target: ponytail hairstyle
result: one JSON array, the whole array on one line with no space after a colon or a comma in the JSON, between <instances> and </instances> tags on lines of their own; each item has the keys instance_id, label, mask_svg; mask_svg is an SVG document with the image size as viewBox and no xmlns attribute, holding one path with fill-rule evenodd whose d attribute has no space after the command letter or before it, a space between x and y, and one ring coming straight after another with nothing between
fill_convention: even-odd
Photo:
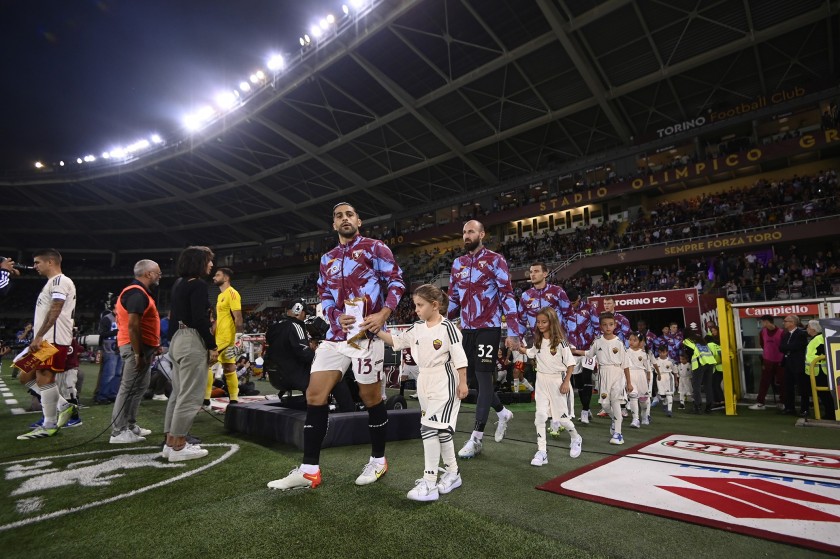
<instances>
[{"instance_id":1,"label":"ponytail hairstyle","mask_svg":"<svg viewBox=\"0 0 840 559\"><path fill-rule=\"evenodd\" d=\"M537 317L542 316L548 320L549 324L549 337L550 349L555 349L566 341L566 334L555 311L550 307L544 307L537 312ZM535 348L540 349L543 336L535 327Z\"/></svg>"},{"instance_id":2,"label":"ponytail hairstyle","mask_svg":"<svg viewBox=\"0 0 840 559\"><path fill-rule=\"evenodd\" d=\"M413 295L419 297L428 303L433 305L436 302L439 306L438 311L440 314L445 316L448 308L448 299L445 293L439 288L431 284L423 284L415 289Z\"/></svg>"}]
</instances>

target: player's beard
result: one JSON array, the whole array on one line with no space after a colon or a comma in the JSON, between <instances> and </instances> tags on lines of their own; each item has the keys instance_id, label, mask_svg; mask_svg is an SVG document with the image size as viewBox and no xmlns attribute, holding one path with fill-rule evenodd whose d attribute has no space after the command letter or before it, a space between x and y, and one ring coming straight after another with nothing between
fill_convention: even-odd
<instances>
[{"instance_id":1,"label":"player's beard","mask_svg":"<svg viewBox=\"0 0 840 559\"><path fill-rule=\"evenodd\" d=\"M356 236L358 232L358 228L351 224L343 225L338 228L338 235L346 239L351 239Z\"/></svg>"},{"instance_id":2,"label":"player's beard","mask_svg":"<svg viewBox=\"0 0 840 559\"><path fill-rule=\"evenodd\" d=\"M478 248L481 243L480 239L475 241L464 241L464 247L467 252L472 252Z\"/></svg>"}]
</instances>

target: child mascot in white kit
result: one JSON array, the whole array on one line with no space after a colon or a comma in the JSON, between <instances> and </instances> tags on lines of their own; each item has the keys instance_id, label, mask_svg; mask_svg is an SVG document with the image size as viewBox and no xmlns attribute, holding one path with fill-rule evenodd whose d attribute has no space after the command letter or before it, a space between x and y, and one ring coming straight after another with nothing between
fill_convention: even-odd
<instances>
[{"instance_id":1,"label":"child mascot in white kit","mask_svg":"<svg viewBox=\"0 0 840 559\"><path fill-rule=\"evenodd\" d=\"M651 384L651 365L649 357L645 350L643 341L638 332L631 332L628 338L629 347L626 351L627 362L625 367L629 368L633 391L628 393L628 402L627 406L631 411L633 418L631 422L631 427L638 428L642 425L649 425L651 420L650 416L651 402L650 390Z\"/></svg>"},{"instance_id":2,"label":"child mascot in white kit","mask_svg":"<svg viewBox=\"0 0 840 559\"><path fill-rule=\"evenodd\" d=\"M535 420L538 449L531 462L535 467L548 464L546 437L546 422L550 414L553 423L559 423L570 436L570 458L578 458L582 449L582 438L578 433L571 419L574 415L574 393L571 388L571 379L576 362L556 313L552 308L546 307L537 312L535 325L534 346L530 348L520 345L520 352L526 353L528 357L536 359L537 367L535 398L536 407Z\"/></svg>"},{"instance_id":3,"label":"child mascot in white kit","mask_svg":"<svg viewBox=\"0 0 840 559\"><path fill-rule=\"evenodd\" d=\"M619 445L625 444L622 432L622 424L623 420L621 404L627 402L627 392L632 393L634 389L627 364L625 347L622 341L615 334L616 323L612 312L605 312L600 314L600 327L603 335L595 340L588 350L575 350L574 354L596 358L599 370L599 377L600 400L604 408L609 411L612 420L610 429L611 433L610 444Z\"/></svg>"},{"instance_id":4,"label":"child mascot in white kit","mask_svg":"<svg viewBox=\"0 0 840 559\"><path fill-rule=\"evenodd\" d=\"M658 348L658 358L654 360L653 364L656 372L656 381L657 391L664 403L667 417L672 417L673 397L675 390L677 379L677 370L675 365L670 359L668 355L668 349L665 345Z\"/></svg>"},{"instance_id":5,"label":"child mascot in white kit","mask_svg":"<svg viewBox=\"0 0 840 559\"><path fill-rule=\"evenodd\" d=\"M417 394L421 409L421 436L423 440L425 465L423 478L416 481L415 487L406 494L409 499L417 501L436 501L440 494L445 494L461 486L462 482L457 465L453 437L461 401L467 394L466 368L468 361L462 345L461 333L454 324L442 316L441 312L447 308L448 300L441 290L433 285L426 284L415 289L413 297L416 312L420 320L401 333L380 331L376 334L396 350L411 348L414 359L419 367L417 382ZM438 482L438 466L442 457L445 471Z\"/></svg>"}]
</instances>

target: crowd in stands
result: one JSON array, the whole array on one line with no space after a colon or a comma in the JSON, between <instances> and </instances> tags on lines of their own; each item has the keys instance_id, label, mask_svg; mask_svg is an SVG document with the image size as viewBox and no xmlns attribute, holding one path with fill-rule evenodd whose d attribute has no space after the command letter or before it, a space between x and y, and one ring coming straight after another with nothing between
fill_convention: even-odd
<instances>
[{"instance_id":1,"label":"crowd in stands","mask_svg":"<svg viewBox=\"0 0 840 559\"><path fill-rule=\"evenodd\" d=\"M618 233L619 222L610 221L602 224L576 228L570 232L558 230L551 234L546 234L539 237L526 237L505 242L499 246L498 251L504 255L510 268L522 267L539 260L553 262L562 261L580 252L592 254L611 249Z\"/></svg>"},{"instance_id":2,"label":"crowd in stands","mask_svg":"<svg viewBox=\"0 0 840 559\"><path fill-rule=\"evenodd\" d=\"M758 228L769 225L794 222L839 213L838 197L840 193L836 172L831 170L809 177L799 177L795 175L788 180L768 181L760 178L751 187L675 201L661 202L646 214L642 214L630 224L617 243L617 248L636 247L682 239L706 236L724 232Z\"/></svg>"}]
</instances>

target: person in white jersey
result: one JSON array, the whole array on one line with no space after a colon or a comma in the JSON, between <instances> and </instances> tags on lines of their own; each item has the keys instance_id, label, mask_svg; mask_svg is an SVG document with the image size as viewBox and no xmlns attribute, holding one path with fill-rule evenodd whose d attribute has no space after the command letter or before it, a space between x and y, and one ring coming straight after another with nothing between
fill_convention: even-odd
<instances>
[{"instance_id":1,"label":"person in white jersey","mask_svg":"<svg viewBox=\"0 0 840 559\"><path fill-rule=\"evenodd\" d=\"M376 335L397 350L412 348L414 358L419 368L417 380L417 393L421 409L421 436L423 440L425 465L423 477L415 482L415 487L408 492L407 498L417 501L436 501L441 493L445 494L462 485L457 464L453 438L461 400L468 394L466 374L468 360L463 348L461 334L457 327L440 313L447 307L448 298L440 289L430 284L423 284L415 290L413 298L417 315L421 319L402 333L378 331ZM438 482L438 467L442 457L445 471Z\"/></svg>"},{"instance_id":2,"label":"person in white jersey","mask_svg":"<svg viewBox=\"0 0 840 559\"><path fill-rule=\"evenodd\" d=\"M17 436L18 440L29 440L54 436L68 421L74 413L76 406L68 402L60 395L55 376L64 373L67 355L73 339L73 321L76 304L76 287L70 278L62 274L61 266L62 256L56 249L43 249L34 253L34 267L38 274L47 278L47 282L42 289L37 300L33 325L34 337L29 347L29 351L34 353L41 349L42 341L52 344L58 351L32 371L19 375L20 382L29 388L40 392L43 415L43 423L27 433Z\"/></svg>"}]
</instances>

